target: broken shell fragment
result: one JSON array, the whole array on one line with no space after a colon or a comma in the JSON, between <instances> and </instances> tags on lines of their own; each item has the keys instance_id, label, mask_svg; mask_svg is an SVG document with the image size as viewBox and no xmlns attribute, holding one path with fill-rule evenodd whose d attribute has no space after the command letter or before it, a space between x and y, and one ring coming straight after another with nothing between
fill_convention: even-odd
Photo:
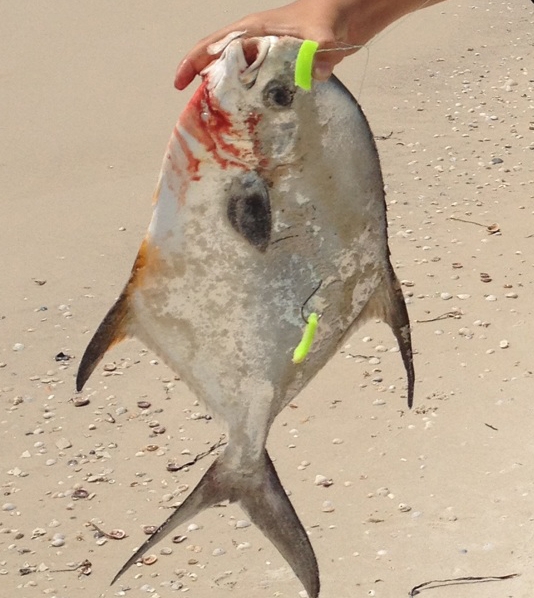
<instances>
[{"instance_id":1,"label":"broken shell fragment","mask_svg":"<svg viewBox=\"0 0 534 598\"><path fill-rule=\"evenodd\" d=\"M187 538L187 536L181 535L177 535L172 538L172 542L178 544L176 543L181 543L185 541Z\"/></svg>"},{"instance_id":2,"label":"broken shell fragment","mask_svg":"<svg viewBox=\"0 0 534 598\"><path fill-rule=\"evenodd\" d=\"M106 535L110 538L118 540L123 539L127 537L127 535L125 531L121 529L113 529Z\"/></svg>"},{"instance_id":3,"label":"broken shell fragment","mask_svg":"<svg viewBox=\"0 0 534 598\"><path fill-rule=\"evenodd\" d=\"M71 497L75 500L88 498L89 494L89 492L83 488L76 488L72 493Z\"/></svg>"},{"instance_id":4,"label":"broken shell fragment","mask_svg":"<svg viewBox=\"0 0 534 598\"><path fill-rule=\"evenodd\" d=\"M75 407L80 407L88 405L90 402L89 398L85 397L75 397L72 399L72 403L73 403Z\"/></svg>"},{"instance_id":5,"label":"broken shell fragment","mask_svg":"<svg viewBox=\"0 0 534 598\"><path fill-rule=\"evenodd\" d=\"M158 558L155 554L151 554L143 557L142 556L141 562L145 565L153 565L156 561L157 563Z\"/></svg>"}]
</instances>

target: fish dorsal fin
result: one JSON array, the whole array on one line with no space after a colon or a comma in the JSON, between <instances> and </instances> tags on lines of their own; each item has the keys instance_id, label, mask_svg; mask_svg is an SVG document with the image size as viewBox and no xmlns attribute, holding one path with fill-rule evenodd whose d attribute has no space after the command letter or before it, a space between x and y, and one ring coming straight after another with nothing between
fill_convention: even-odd
<instances>
[{"instance_id":1,"label":"fish dorsal fin","mask_svg":"<svg viewBox=\"0 0 534 598\"><path fill-rule=\"evenodd\" d=\"M389 325L397 341L407 376L408 407L411 408L413 404L415 377L413 359L413 351L411 341L411 334L409 317L401 287L399 282L390 263L388 263L385 277L358 317L356 322L361 323L373 317L377 317Z\"/></svg>"},{"instance_id":2,"label":"fish dorsal fin","mask_svg":"<svg viewBox=\"0 0 534 598\"><path fill-rule=\"evenodd\" d=\"M86 382L108 349L122 340L127 336L128 306L128 295L124 290L119 298L109 311L95 333L84 353L77 373L76 384L77 392L81 391Z\"/></svg>"}]
</instances>

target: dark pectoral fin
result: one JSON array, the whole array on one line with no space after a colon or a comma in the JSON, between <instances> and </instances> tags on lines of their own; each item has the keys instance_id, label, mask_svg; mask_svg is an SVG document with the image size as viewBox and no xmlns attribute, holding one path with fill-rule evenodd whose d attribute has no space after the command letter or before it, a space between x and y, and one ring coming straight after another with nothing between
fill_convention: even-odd
<instances>
[{"instance_id":1,"label":"dark pectoral fin","mask_svg":"<svg viewBox=\"0 0 534 598\"><path fill-rule=\"evenodd\" d=\"M105 353L110 347L124 339L127 335L128 305L128 300L127 295L123 292L117 301L109 311L95 333L84 353L77 373L76 384L77 391L81 391L84 385Z\"/></svg>"},{"instance_id":2,"label":"dark pectoral fin","mask_svg":"<svg viewBox=\"0 0 534 598\"><path fill-rule=\"evenodd\" d=\"M272 219L268 188L264 180L255 172L248 172L242 176L234 178L228 190L227 216L233 228L252 245L262 252L266 251L271 237Z\"/></svg>"}]
</instances>

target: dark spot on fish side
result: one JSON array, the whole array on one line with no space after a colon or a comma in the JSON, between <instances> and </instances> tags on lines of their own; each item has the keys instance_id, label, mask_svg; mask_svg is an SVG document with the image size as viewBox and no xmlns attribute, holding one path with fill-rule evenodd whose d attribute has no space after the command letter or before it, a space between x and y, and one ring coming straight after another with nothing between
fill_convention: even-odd
<instances>
[{"instance_id":1,"label":"dark spot on fish side","mask_svg":"<svg viewBox=\"0 0 534 598\"><path fill-rule=\"evenodd\" d=\"M272 219L269 196L267 186L257 173L252 172L236 178L232 182L229 189L229 197L227 207L227 215L232 227L252 245L262 252L266 252L271 236Z\"/></svg>"},{"instance_id":2,"label":"dark spot on fish side","mask_svg":"<svg viewBox=\"0 0 534 598\"><path fill-rule=\"evenodd\" d=\"M286 81L282 79L273 79L266 84L262 94L264 105L269 108L280 109L285 109L291 107L296 89Z\"/></svg>"}]
</instances>

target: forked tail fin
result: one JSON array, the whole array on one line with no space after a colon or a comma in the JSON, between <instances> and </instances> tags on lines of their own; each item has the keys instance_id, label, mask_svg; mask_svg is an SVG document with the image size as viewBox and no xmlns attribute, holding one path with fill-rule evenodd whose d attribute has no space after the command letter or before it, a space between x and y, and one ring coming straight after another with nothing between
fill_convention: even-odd
<instances>
[{"instance_id":1,"label":"forked tail fin","mask_svg":"<svg viewBox=\"0 0 534 598\"><path fill-rule=\"evenodd\" d=\"M254 472L245 474L227 467L223 454L214 462L188 497L133 555L123 566L111 582L112 584L153 545L166 536L178 526L205 509L225 500L239 503L250 518L279 551L286 560L307 591L309 598L318 598L320 585L317 562L309 538L283 488L266 450Z\"/></svg>"}]
</instances>

